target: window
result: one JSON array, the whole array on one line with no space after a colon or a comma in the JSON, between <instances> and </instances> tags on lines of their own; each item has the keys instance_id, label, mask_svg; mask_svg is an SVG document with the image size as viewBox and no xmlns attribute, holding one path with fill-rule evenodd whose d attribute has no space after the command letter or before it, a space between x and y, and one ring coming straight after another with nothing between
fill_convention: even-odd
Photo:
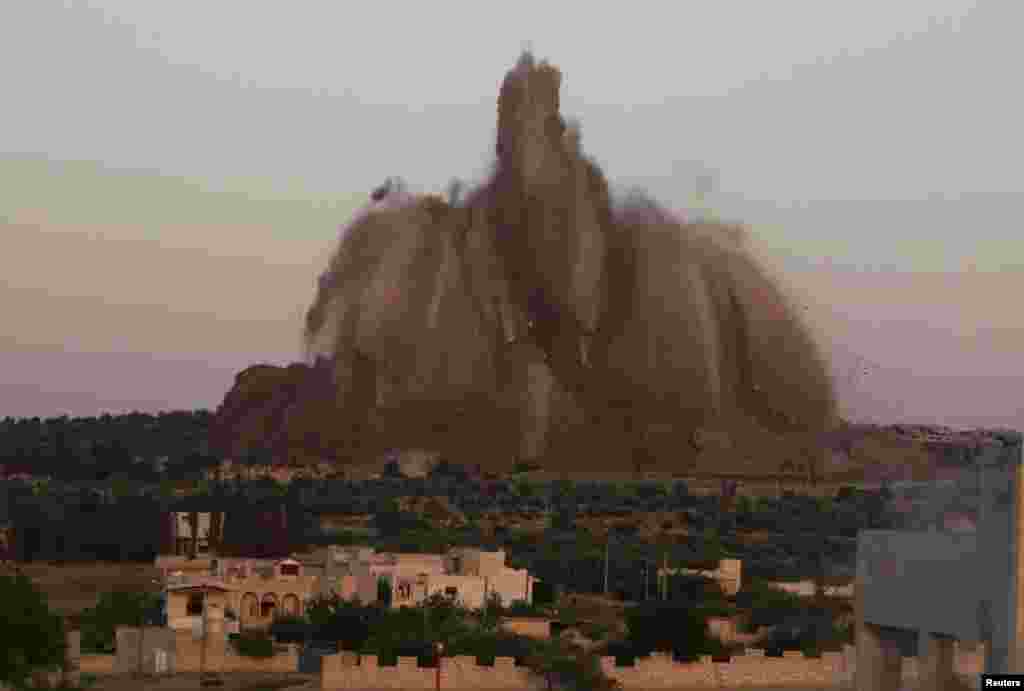
<instances>
[{"instance_id":1,"label":"window","mask_svg":"<svg viewBox=\"0 0 1024 691\"><path fill-rule=\"evenodd\" d=\"M189 593L186 609L187 616L198 616L202 615L203 607L203 595L200 593Z\"/></svg>"},{"instance_id":2,"label":"window","mask_svg":"<svg viewBox=\"0 0 1024 691\"><path fill-rule=\"evenodd\" d=\"M252 617L259 617L259 603L256 597L252 594L248 594L243 597L243 604L242 608L244 612L247 612L247 616Z\"/></svg>"}]
</instances>

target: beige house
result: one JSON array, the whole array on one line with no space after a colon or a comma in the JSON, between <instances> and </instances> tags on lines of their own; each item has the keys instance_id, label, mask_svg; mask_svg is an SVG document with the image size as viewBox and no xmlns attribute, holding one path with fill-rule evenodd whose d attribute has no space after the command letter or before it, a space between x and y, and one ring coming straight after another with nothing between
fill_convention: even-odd
<instances>
[{"instance_id":1,"label":"beige house","mask_svg":"<svg viewBox=\"0 0 1024 691\"><path fill-rule=\"evenodd\" d=\"M291 558L279 560L218 559L214 573L231 588L230 607L236 613L243 628L252 628L266 626L277 616L299 616L303 614L306 602L320 591L320 577L305 574L305 565Z\"/></svg>"},{"instance_id":2,"label":"beige house","mask_svg":"<svg viewBox=\"0 0 1024 691\"><path fill-rule=\"evenodd\" d=\"M189 558L173 555L160 555L155 562L164 575L166 585L168 624L171 628L183 629L195 626L203 610L203 592L207 597L206 603L227 620L226 631L234 627L255 628L267 626L278 616L303 615L307 602L318 595L335 593L344 599L358 599L365 603L377 602L381 581L387 584L391 606L416 605L432 595L440 595L456 600L469 609L479 609L493 593L507 604L517 600L532 602L534 579L527 571L506 567L504 551L486 552L476 549L458 549L446 554L400 554L378 553L370 547L331 547L323 555L323 565L309 565L292 558L269 560L223 557Z\"/></svg>"},{"instance_id":3,"label":"beige house","mask_svg":"<svg viewBox=\"0 0 1024 691\"><path fill-rule=\"evenodd\" d=\"M240 628L256 628L268 626L276 616L303 615L306 602L320 591L320 577L305 575L303 564L293 559L265 560L225 558L187 561L186 565L196 565L190 570L172 570L177 564L170 559L165 558L157 563L166 571L166 586L168 597L168 625L173 628L186 628L194 624L194 618L201 613L201 593L205 590L216 594L211 601L223 611L229 621L237 621Z\"/></svg>"},{"instance_id":4,"label":"beige house","mask_svg":"<svg viewBox=\"0 0 1024 691\"><path fill-rule=\"evenodd\" d=\"M201 624L205 615L208 619L224 620L226 610L230 605L233 589L217 579L206 577L192 577L187 579L173 580L166 587L166 610L168 627L176 630L187 629L196 630Z\"/></svg>"},{"instance_id":5,"label":"beige house","mask_svg":"<svg viewBox=\"0 0 1024 691\"><path fill-rule=\"evenodd\" d=\"M427 554L379 554L366 549L358 553L337 551L327 559L336 563L335 568L344 576L351 576L350 580L344 581L344 592L336 591L343 597L356 597L363 602L378 602L379 582L384 581L389 588L391 605L396 607L416 605L431 596L439 594L456 600L469 609L480 609L490 595L495 594L506 604L519 600L531 603L535 579L526 570L509 568L505 563L505 551L487 552L477 549L457 549L443 555Z\"/></svg>"}]
</instances>

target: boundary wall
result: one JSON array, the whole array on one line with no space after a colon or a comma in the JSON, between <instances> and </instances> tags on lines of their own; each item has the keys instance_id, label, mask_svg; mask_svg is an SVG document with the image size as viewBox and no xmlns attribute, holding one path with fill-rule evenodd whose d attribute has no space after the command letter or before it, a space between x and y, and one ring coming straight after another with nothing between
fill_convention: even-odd
<instances>
[{"instance_id":1,"label":"boundary wall","mask_svg":"<svg viewBox=\"0 0 1024 691\"><path fill-rule=\"evenodd\" d=\"M634 665L617 665L614 657L601 657L601 664L606 675L622 684L624 689L731 689L786 686L815 688L848 686L852 683L856 657L854 646L845 646L841 652L824 652L819 658L809 657L798 651L786 651L781 658L766 656L764 650L752 649L725 662L714 662L708 655L693 663L676 662L664 653L638 659ZM321 688L325 691L340 689L359 689L365 691L384 689L426 690L436 688L437 668L419 667L415 657L399 657L396 666L381 666L377 656L343 652L322 657ZM445 657L441 667L441 689L519 690L543 684L528 668L516 664L514 658L498 657L493 666L480 665L472 656ZM982 667L983 651L966 649L956 651L956 672L973 684ZM904 680L918 680L920 663L918 658L902 658Z\"/></svg>"}]
</instances>

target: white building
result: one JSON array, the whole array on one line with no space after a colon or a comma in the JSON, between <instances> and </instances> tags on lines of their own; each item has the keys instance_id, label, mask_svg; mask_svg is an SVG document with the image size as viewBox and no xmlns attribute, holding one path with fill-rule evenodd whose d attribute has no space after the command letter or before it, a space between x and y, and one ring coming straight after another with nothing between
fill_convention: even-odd
<instances>
[{"instance_id":1,"label":"white building","mask_svg":"<svg viewBox=\"0 0 1024 691\"><path fill-rule=\"evenodd\" d=\"M532 602L535 579L527 570L510 568L505 564L506 555L503 550L489 552L476 549L455 549L446 554L401 554L377 553L367 547L357 550L341 548L330 551L329 560L353 578L351 592L339 594L357 597L365 603L378 601L381 581L387 584L392 606L415 605L432 595L439 594L453 599L471 610L480 608L495 593L505 605L515 601Z\"/></svg>"}]
</instances>

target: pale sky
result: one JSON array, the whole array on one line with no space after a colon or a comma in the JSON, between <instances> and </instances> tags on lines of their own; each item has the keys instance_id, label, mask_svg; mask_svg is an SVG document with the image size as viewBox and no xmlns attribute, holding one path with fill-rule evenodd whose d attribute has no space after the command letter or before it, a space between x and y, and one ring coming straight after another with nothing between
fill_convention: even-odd
<instances>
[{"instance_id":1,"label":"pale sky","mask_svg":"<svg viewBox=\"0 0 1024 691\"><path fill-rule=\"evenodd\" d=\"M759 246L799 296L833 354L844 408L853 418L1024 427L1019 353L1024 352L1024 315L1013 307L1024 286L1024 238L1016 212L1024 198L1019 26L1024 25L1024 5L1013 2L828 0L589 3L390 2L386 3L111 0L96 2L13 1L0 4L0 310L0 415L93 414L102 410L214 407L236 371L256 361L284 362L300 357L300 319L342 223L387 175L402 175L415 190L442 191L452 177L480 180L492 159L496 89L524 46L563 68L563 113L581 120L584 145L618 186L643 186L670 208L690 208L698 176L711 173L716 186L705 202L723 217L748 223Z\"/></svg>"}]
</instances>

